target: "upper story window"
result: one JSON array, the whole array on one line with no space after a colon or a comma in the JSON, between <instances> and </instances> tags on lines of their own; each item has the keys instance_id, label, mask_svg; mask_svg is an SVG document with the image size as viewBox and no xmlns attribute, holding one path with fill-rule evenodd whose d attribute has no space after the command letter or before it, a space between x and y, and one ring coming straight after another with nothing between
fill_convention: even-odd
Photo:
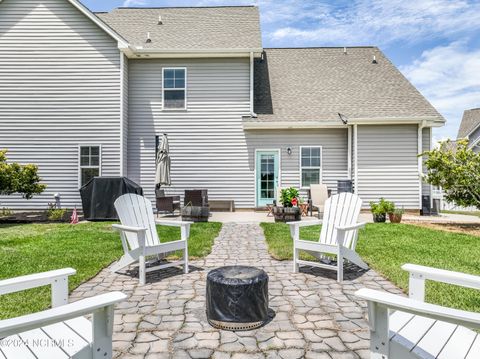
<instances>
[{"instance_id":1,"label":"upper story window","mask_svg":"<svg viewBox=\"0 0 480 359\"><path fill-rule=\"evenodd\" d=\"M301 187L304 188L308 187L312 184L317 184L321 183L322 155L322 151L321 147L300 147L300 152L301 156L300 160L301 170Z\"/></svg>"},{"instance_id":2,"label":"upper story window","mask_svg":"<svg viewBox=\"0 0 480 359\"><path fill-rule=\"evenodd\" d=\"M179 110L186 109L186 68L163 68L163 85L162 89L163 97L163 109L175 110Z\"/></svg>"},{"instance_id":3,"label":"upper story window","mask_svg":"<svg viewBox=\"0 0 480 359\"><path fill-rule=\"evenodd\" d=\"M100 146L93 146L88 145L84 146L80 146L80 171L79 175L80 187L81 187L87 183L93 178L101 175L101 150Z\"/></svg>"}]
</instances>

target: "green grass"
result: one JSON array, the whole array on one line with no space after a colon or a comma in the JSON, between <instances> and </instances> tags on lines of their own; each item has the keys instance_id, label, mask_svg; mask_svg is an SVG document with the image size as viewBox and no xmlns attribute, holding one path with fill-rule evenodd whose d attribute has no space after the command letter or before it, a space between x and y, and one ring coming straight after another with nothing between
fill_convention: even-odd
<instances>
[{"instance_id":1,"label":"green grass","mask_svg":"<svg viewBox=\"0 0 480 359\"><path fill-rule=\"evenodd\" d=\"M69 287L71 291L84 281L93 277L102 269L120 257L123 252L119 234L111 230L111 223L102 222L100 223L82 223L77 225L59 224L0 225L0 279L12 278L18 276L67 267L71 267L77 270L77 274L69 278ZM50 287L41 287L17 293L0 296L0 319L12 317L45 309L50 305ZM189 253L191 259L202 257L210 253L214 238L218 235L221 228L221 223L199 223L192 225L189 243ZM180 238L180 229L176 227L157 226L161 241L170 241Z\"/></svg>"},{"instance_id":2,"label":"green grass","mask_svg":"<svg viewBox=\"0 0 480 359\"><path fill-rule=\"evenodd\" d=\"M360 231L357 251L369 266L407 292L408 285L408 274L400 268L402 264L410 263L457 271L472 274L480 275L480 237L431 229L407 224L388 224L368 224L365 229ZM443 305L473 311L480 312L480 291L428 281L426 301ZM273 257L281 260L292 259L292 252L293 244L290 238L288 225L272 223L262 223L269 250ZM318 239L320 227L301 228L300 239Z\"/></svg>"}]
</instances>

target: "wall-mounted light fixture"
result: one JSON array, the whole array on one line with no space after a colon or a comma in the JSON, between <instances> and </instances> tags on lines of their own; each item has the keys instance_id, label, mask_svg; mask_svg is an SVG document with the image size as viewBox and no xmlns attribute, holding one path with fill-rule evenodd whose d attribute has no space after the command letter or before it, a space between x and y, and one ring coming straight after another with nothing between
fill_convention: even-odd
<instances>
[{"instance_id":1,"label":"wall-mounted light fixture","mask_svg":"<svg viewBox=\"0 0 480 359\"><path fill-rule=\"evenodd\" d=\"M287 154L290 155L292 154L292 150L289 146L287 149Z\"/></svg>"}]
</instances>

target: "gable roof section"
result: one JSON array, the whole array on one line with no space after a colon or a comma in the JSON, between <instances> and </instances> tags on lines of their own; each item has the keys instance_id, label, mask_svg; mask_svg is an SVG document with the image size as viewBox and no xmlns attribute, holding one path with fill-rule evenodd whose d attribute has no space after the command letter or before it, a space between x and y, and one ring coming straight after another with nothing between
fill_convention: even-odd
<instances>
[{"instance_id":1,"label":"gable roof section","mask_svg":"<svg viewBox=\"0 0 480 359\"><path fill-rule=\"evenodd\" d=\"M79 1L75 0L68 0L71 4L81 12L88 18L104 31L118 42L121 47L127 47L128 45L127 41L123 37L108 26L105 22L100 19Z\"/></svg>"},{"instance_id":2,"label":"gable roof section","mask_svg":"<svg viewBox=\"0 0 480 359\"><path fill-rule=\"evenodd\" d=\"M130 44L138 48L160 51L208 50L251 50L261 51L262 47L258 8L254 6L226 6L221 7L198 7L150 8L118 8L108 13L95 14L128 40ZM147 33L149 33L151 42L147 42ZM161 16L161 24L158 23Z\"/></svg>"},{"instance_id":3,"label":"gable roof section","mask_svg":"<svg viewBox=\"0 0 480 359\"><path fill-rule=\"evenodd\" d=\"M459 129L457 136L457 139L465 138L477 128L480 126L480 107L475 109L465 110L463 116Z\"/></svg>"},{"instance_id":4,"label":"gable roof section","mask_svg":"<svg viewBox=\"0 0 480 359\"><path fill-rule=\"evenodd\" d=\"M384 55L377 47L350 47L344 52L344 48L303 48L265 49L264 60L258 59L255 63L255 94L254 109L259 118L246 121L276 122L281 121L310 121L341 124L337 113L345 115L351 120L391 121L398 120L430 120L442 124L445 120L436 110ZM374 55L377 63L373 63Z\"/></svg>"}]
</instances>

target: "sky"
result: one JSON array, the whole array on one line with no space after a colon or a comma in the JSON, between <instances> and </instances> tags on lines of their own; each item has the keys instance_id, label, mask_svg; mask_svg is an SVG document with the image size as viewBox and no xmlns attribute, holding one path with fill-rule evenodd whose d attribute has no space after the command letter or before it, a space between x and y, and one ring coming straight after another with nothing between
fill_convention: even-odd
<instances>
[{"instance_id":1,"label":"sky","mask_svg":"<svg viewBox=\"0 0 480 359\"><path fill-rule=\"evenodd\" d=\"M480 107L480 0L322 0L125 0L83 0L82 2L93 11L107 11L120 6L142 7L171 6L258 5L261 13L261 23L264 47L337 46L354 46L371 45L378 46L400 70L438 110L447 120L446 126L434 130L434 137L436 141L456 136L464 109Z\"/></svg>"}]
</instances>

